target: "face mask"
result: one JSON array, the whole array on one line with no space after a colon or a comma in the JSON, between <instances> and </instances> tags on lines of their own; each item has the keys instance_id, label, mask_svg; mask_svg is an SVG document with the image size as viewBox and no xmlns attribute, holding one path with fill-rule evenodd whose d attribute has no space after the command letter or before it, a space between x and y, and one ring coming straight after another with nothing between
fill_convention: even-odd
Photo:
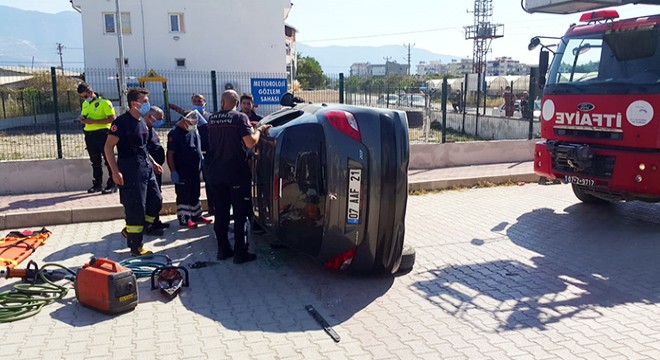
<instances>
[{"instance_id":1,"label":"face mask","mask_svg":"<svg viewBox=\"0 0 660 360\"><path fill-rule=\"evenodd\" d=\"M197 125L195 124L196 125L191 125L187 126L186 130L189 132L195 131L197 129Z\"/></svg>"},{"instance_id":2,"label":"face mask","mask_svg":"<svg viewBox=\"0 0 660 360\"><path fill-rule=\"evenodd\" d=\"M151 106L149 102L145 102L147 103L142 103L140 108L138 110L139 114L144 117L150 110Z\"/></svg>"},{"instance_id":3,"label":"face mask","mask_svg":"<svg viewBox=\"0 0 660 360\"><path fill-rule=\"evenodd\" d=\"M193 110L197 110L201 115L204 112L205 106L199 105L194 105L190 108Z\"/></svg>"},{"instance_id":4,"label":"face mask","mask_svg":"<svg viewBox=\"0 0 660 360\"><path fill-rule=\"evenodd\" d=\"M157 127L155 128L161 127L165 125L165 120L163 119L159 119L161 120L157 120L153 123L152 127Z\"/></svg>"},{"instance_id":5,"label":"face mask","mask_svg":"<svg viewBox=\"0 0 660 360\"><path fill-rule=\"evenodd\" d=\"M85 98L84 101L88 103L89 103L93 100L91 96L89 96Z\"/></svg>"}]
</instances>

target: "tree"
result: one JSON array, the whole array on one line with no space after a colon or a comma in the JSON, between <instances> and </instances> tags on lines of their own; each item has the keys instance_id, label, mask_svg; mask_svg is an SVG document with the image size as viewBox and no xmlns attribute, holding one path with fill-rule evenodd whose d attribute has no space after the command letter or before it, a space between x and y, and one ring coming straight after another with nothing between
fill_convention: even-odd
<instances>
[{"instance_id":1,"label":"tree","mask_svg":"<svg viewBox=\"0 0 660 360\"><path fill-rule=\"evenodd\" d=\"M318 61L310 56L302 56L299 52L298 57L297 75L296 78L304 89L308 89L312 88L316 89L324 87L328 82L328 78L323 73L323 71Z\"/></svg>"}]
</instances>

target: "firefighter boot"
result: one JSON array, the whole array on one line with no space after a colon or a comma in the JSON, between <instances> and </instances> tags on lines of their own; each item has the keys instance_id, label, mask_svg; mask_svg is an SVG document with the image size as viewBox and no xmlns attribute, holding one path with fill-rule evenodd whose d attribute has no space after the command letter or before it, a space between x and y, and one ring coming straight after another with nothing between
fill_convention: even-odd
<instances>
[{"instance_id":1,"label":"firefighter boot","mask_svg":"<svg viewBox=\"0 0 660 360\"><path fill-rule=\"evenodd\" d=\"M92 193L100 192L103 190L100 182L94 181L93 184L93 186L86 191L91 194Z\"/></svg>"},{"instance_id":2,"label":"firefighter boot","mask_svg":"<svg viewBox=\"0 0 660 360\"><path fill-rule=\"evenodd\" d=\"M148 255L153 254L153 252L148 250L142 246L143 237L143 233L141 232L139 233L128 233L127 240L130 250L130 254L132 257Z\"/></svg>"},{"instance_id":3,"label":"firefighter boot","mask_svg":"<svg viewBox=\"0 0 660 360\"><path fill-rule=\"evenodd\" d=\"M234 264L240 264L256 260L256 254L250 253L247 251L248 247L247 248L247 243L239 244L240 243L235 243L233 260Z\"/></svg>"}]
</instances>

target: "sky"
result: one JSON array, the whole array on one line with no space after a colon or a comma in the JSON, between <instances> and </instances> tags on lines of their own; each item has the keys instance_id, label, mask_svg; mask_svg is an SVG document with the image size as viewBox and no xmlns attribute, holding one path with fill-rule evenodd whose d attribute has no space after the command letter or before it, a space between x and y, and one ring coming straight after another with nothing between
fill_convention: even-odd
<instances>
[{"instance_id":1,"label":"sky","mask_svg":"<svg viewBox=\"0 0 660 360\"><path fill-rule=\"evenodd\" d=\"M393 60L405 63L406 49L403 44L409 44L441 54L472 58L473 42L465 39L465 27L474 23L474 0L293 0L294 4L286 22L298 30L297 41L310 46L319 47L335 45L345 46L354 45L366 46L401 45L401 52L391 54ZM578 22L580 14L559 15L545 14L529 14L523 11L519 0L493 0L493 10L492 23L503 24L503 37L492 41L487 59L508 56L525 63L537 63L538 51L527 51L527 45L531 37L539 35L552 36L561 36L570 24ZM72 10L68 0L0 0L0 5L49 13ZM660 6L644 5L628 5L616 8L622 18L660 13ZM412 64L419 63L413 57ZM255 24L247 24L248 29Z\"/></svg>"}]
</instances>

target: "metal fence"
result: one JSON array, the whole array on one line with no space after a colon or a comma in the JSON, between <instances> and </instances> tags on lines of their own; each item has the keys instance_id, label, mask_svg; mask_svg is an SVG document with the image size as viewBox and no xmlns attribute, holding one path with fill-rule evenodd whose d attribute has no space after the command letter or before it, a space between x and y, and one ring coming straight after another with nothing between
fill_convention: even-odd
<instances>
[{"instance_id":1,"label":"metal fence","mask_svg":"<svg viewBox=\"0 0 660 360\"><path fill-rule=\"evenodd\" d=\"M76 91L77 85L84 80L99 94L112 102L120 113L120 101L119 82L115 69L16 69L11 71L4 67L0 71L0 99L2 107L0 115L0 160L71 158L87 157L81 125L77 120L81 107L82 100ZM428 79L421 77L344 78L342 74L333 74L301 82L288 83L288 90L308 102L321 103L343 103L368 106L398 108L409 112L410 142L470 141L478 138L463 134L461 129L442 129L441 112L443 105L442 90L428 88ZM285 73L224 73L212 71L155 71L159 77L167 79L166 86L146 75L144 71L128 70L126 74L128 87L143 86L150 90L150 102L167 110L167 104L175 104L184 108L189 107L192 94L201 93L206 97L208 110L219 110L221 92L229 88L235 89L239 94L251 92L251 78L287 78ZM452 86L447 87L446 107L451 113L453 104L462 101L461 112L469 112L476 104L476 99L471 94L462 92L463 83L454 81ZM256 111L263 116L281 108L275 105L260 105ZM171 121L176 121L179 115L172 111L165 111ZM450 95L457 92L465 94L459 99ZM164 136L169 129L159 129L160 134Z\"/></svg>"}]
</instances>

